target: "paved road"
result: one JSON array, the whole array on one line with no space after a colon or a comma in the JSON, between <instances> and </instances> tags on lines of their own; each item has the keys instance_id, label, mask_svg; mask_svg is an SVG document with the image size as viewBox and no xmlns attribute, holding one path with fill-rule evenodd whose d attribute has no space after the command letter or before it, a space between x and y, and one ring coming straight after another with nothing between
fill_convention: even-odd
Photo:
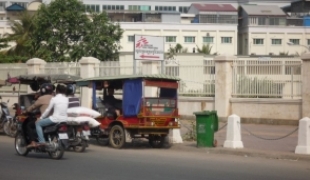
<instances>
[{"instance_id":1,"label":"paved road","mask_svg":"<svg viewBox=\"0 0 310 180\"><path fill-rule=\"evenodd\" d=\"M145 144L140 145L130 146L126 149L116 150L106 147L91 145L85 153L66 152L63 160L52 160L48 158L47 154L37 154L31 153L27 157L23 157L16 155L13 145L13 139L0 135L0 179L6 180L29 179L33 179L52 180L56 179L67 180L83 180L87 179L94 180L100 179L115 180L178 180L200 180L212 179L216 180L225 179L233 180L248 179L254 180L269 179L275 180L277 179L308 180L310 177L310 162L279 160L273 160L261 158L254 158L226 155L208 154L204 152L196 152L184 151L176 149L152 149Z\"/></svg>"}]
</instances>

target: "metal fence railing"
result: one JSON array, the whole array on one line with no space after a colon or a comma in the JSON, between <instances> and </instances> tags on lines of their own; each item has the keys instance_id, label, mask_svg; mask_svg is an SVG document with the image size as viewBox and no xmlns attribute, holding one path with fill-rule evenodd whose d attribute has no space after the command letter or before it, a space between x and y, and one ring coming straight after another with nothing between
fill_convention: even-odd
<instances>
[{"instance_id":1,"label":"metal fence railing","mask_svg":"<svg viewBox=\"0 0 310 180\"><path fill-rule=\"evenodd\" d=\"M302 84L301 77L301 68L302 62L300 58L287 57L285 58L268 58L238 57L232 62L232 97L239 98L280 98L301 99L301 88ZM163 64L159 63L157 71L164 74L176 76L180 78L179 89L179 94L183 96L210 97L215 97L215 82L216 78L215 71L215 64L212 56L199 60L167 60ZM134 64L132 60L121 61L104 61L94 68L95 76L106 76L129 75L134 74ZM40 69L40 72L49 74L62 73L80 76L83 70L78 63L63 62L65 63L48 63ZM23 74L27 74L27 68L26 64L1 64L0 69L0 79L6 79L9 72L11 76L17 76ZM142 66L142 61L136 61L136 74L148 73L154 70L152 66ZM12 92L12 87L1 87L0 92ZM22 87L26 91L26 87Z\"/></svg>"},{"instance_id":2,"label":"metal fence railing","mask_svg":"<svg viewBox=\"0 0 310 180\"><path fill-rule=\"evenodd\" d=\"M185 96L191 96L210 97L214 97L215 93L215 65L213 59L204 59L200 61L168 61L161 67L165 69L162 72L168 75L178 76L181 80L179 84L179 94Z\"/></svg>"},{"instance_id":3,"label":"metal fence railing","mask_svg":"<svg viewBox=\"0 0 310 180\"><path fill-rule=\"evenodd\" d=\"M233 80L233 86L232 95L233 97L248 98L280 98L301 99L301 87L302 83L301 78L301 67L302 63L299 58L282 58L274 59L276 58L268 59L241 59L239 58L233 62L233 72L232 76Z\"/></svg>"}]
</instances>

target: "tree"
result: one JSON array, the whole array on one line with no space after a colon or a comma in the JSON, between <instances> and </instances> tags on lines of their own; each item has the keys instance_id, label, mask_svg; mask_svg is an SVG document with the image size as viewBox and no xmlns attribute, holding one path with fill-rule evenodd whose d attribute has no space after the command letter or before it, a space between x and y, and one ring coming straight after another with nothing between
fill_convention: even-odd
<instances>
[{"instance_id":1,"label":"tree","mask_svg":"<svg viewBox=\"0 0 310 180\"><path fill-rule=\"evenodd\" d=\"M206 55L210 55L211 54L212 46L209 44L204 44L201 49L200 49L196 44L198 53L201 53Z\"/></svg>"},{"instance_id":2,"label":"tree","mask_svg":"<svg viewBox=\"0 0 310 180\"><path fill-rule=\"evenodd\" d=\"M33 52L32 50L31 52L31 34L33 30L32 16L26 11L19 14L19 21L13 20L10 21L10 25L11 27L12 33L6 33L1 41L10 42L11 42L15 43L15 45L10 48L7 52L8 55L20 56L31 57ZM7 46L3 46L2 48L9 47Z\"/></svg>"},{"instance_id":3,"label":"tree","mask_svg":"<svg viewBox=\"0 0 310 180\"><path fill-rule=\"evenodd\" d=\"M8 44L7 39L5 38L0 38L0 49L1 49L9 47Z\"/></svg>"},{"instance_id":4,"label":"tree","mask_svg":"<svg viewBox=\"0 0 310 180\"><path fill-rule=\"evenodd\" d=\"M33 44L35 44L38 50L47 49L51 54L51 61L75 61L79 59L83 56L92 56L101 60L109 60L110 58L114 58L118 55L119 45L115 42L119 41L122 35L122 31L119 25L115 25L109 21L107 15L104 13L97 14L93 13L87 14L85 12L85 8L82 2L78 0L53 0L50 4L41 6L34 19L35 28L34 33Z\"/></svg>"},{"instance_id":5,"label":"tree","mask_svg":"<svg viewBox=\"0 0 310 180\"><path fill-rule=\"evenodd\" d=\"M115 24L109 20L108 15L104 12L99 14L97 13L91 13L92 22L87 26L87 32L83 38L83 44L80 48L84 48L86 56L90 56L95 57L101 60L119 60L119 52L120 48L119 42L122 36L123 32L119 24ZM72 51L75 52L82 52L78 48L78 51Z\"/></svg>"}]
</instances>

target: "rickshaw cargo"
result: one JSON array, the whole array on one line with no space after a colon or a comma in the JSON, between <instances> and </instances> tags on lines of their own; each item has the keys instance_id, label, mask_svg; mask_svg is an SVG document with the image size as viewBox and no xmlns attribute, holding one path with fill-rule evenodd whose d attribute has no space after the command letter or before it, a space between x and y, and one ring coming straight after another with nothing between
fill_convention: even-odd
<instances>
[{"instance_id":1,"label":"rickshaw cargo","mask_svg":"<svg viewBox=\"0 0 310 180\"><path fill-rule=\"evenodd\" d=\"M98 112L94 110L84 107L76 107L72 108L69 108L67 111L68 118L69 117L78 117L82 116L87 117L96 118L100 116L101 114Z\"/></svg>"},{"instance_id":2,"label":"rickshaw cargo","mask_svg":"<svg viewBox=\"0 0 310 180\"><path fill-rule=\"evenodd\" d=\"M102 123L100 123L96 120L95 119L90 117L81 116L79 117L68 117L68 121L67 122L68 124L77 125L81 123L81 122L85 122L87 121L90 127L93 128L98 126Z\"/></svg>"}]
</instances>

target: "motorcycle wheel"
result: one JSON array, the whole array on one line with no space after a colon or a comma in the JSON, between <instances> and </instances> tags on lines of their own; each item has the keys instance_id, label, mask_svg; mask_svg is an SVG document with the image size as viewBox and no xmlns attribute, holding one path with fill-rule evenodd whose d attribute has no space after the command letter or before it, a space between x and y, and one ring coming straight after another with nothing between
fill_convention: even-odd
<instances>
[{"instance_id":1,"label":"motorcycle wheel","mask_svg":"<svg viewBox=\"0 0 310 180\"><path fill-rule=\"evenodd\" d=\"M81 145L75 146L73 146L74 151L76 152L80 152L80 153L85 151L85 150L87 146L87 141L83 140L82 140L80 144Z\"/></svg>"},{"instance_id":2,"label":"motorcycle wheel","mask_svg":"<svg viewBox=\"0 0 310 180\"><path fill-rule=\"evenodd\" d=\"M62 158L64 154L65 149L62 144L59 140L59 139L54 138L57 140L54 140L54 142L57 147L56 151L52 152L48 152L49 156L53 159L58 160Z\"/></svg>"},{"instance_id":3,"label":"motorcycle wheel","mask_svg":"<svg viewBox=\"0 0 310 180\"><path fill-rule=\"evenodd\" d=\"M24 137L21 133L18 133L15 138L15 149L18 155L25 156L27 156L29 152L28 148L27 150L27 145L26 141Z\"/></svg>"},{"instance_id":4,"label":"motorcycle wheel","mask_svg":"<svg viewBox=\"0 0 310 180\"><path fill-rule=\"evenodd\" d=\"M7 121L4 123L4 127L3 127L5 134L11 137L15 137L17 132L17 129L15 125L11 121Z\"/></svg>"}]
</instances>

